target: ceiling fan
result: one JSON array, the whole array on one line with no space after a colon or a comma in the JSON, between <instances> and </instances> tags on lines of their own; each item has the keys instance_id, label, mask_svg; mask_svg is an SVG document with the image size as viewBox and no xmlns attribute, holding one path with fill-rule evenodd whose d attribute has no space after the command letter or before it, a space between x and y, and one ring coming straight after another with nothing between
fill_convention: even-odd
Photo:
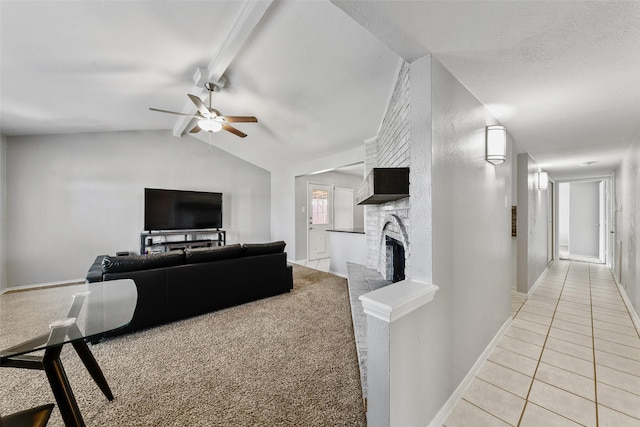
<instances>
[{"instance_id":1,"label":"ceiling fan","mask_svg":"<svg viewBox=\"0 0 640 427\"><path fill-rule=\"evenodd\" d=\"M191 129L190 133L197 133L203 130L209 132L216 132L224 130L243 138L248 135L228 124L230 123L251 122L255 123L259 120L253 116L224 116L217 110L211 107L211 100L213 92L219 87L213 83L207 81L204 85L209 92L208 107L198 96L187 94L198 110L195 114L182 113L164 110L150 107L149 110L160 112L190 117L198 120L195 126Z\"/></svg>"}]
</instances>

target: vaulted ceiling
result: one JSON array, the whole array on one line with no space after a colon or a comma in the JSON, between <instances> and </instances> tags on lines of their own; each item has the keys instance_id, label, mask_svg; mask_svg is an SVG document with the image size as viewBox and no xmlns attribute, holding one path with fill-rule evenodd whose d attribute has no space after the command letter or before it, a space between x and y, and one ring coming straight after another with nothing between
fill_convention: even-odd
<instances>
[{"instance_id":1,"label":"vaulted ceiling","mask_svg":"<svg viewBox=\"0 0 640 427\"><path fill-rule=\"evenodd\" d=\"M506 125L516 142L516 152L529 152L551 175L561 179L610 173L640 132L640 2L436 1L257 1L0 1L0 132L7 136L22 135L166 129L180 135L190 127L176 116L149 111L148 106L175 111L196 112L185 94L205 95L202 81L226 78L226 87L213 95L213 107L228 115L256 115L260 123L236 125L250 136L242 139L225 132L197 135L203 141L225 150L269 170L355 148L377 133L402 58L411 61L430 52ZM175 143L202 143L185 135ZM586 168L577 165L588 161L599 162Z\"/></svg>"}]
</instances>

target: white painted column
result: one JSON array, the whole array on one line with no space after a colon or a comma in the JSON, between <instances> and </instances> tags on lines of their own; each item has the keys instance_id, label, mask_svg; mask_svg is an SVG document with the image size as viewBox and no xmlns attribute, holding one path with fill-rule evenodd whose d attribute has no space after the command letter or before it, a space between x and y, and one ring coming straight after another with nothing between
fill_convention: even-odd
<instances>
[{"instance_id":1,"label":"white painted column","mask_svg":"<svg viewBox=\"0 0 640 427\"><path fill-rule=\"evenodd\" d=\"M425 420L414 419L421 412L418 407L423 397L411 392L420 389L429 379L423 378L425 370L419 366L428 362L420 349L425 346L415 344L421 342L423 332L422 321L425 315L426 304L431 301L439 288L434 285L411 280L404 280L360 296L364 312L367 316L367 376L368 384L367 407L367 422L369 427L388 426L403 426L424 424Z\"/></svg>"}]
</instances>

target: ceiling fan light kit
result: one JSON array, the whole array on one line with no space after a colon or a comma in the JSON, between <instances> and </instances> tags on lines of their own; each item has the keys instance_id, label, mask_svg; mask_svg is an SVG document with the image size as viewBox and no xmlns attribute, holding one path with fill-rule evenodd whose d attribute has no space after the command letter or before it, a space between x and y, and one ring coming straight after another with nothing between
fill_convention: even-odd
<instances>
[{"instance_id":1,"label":"ceiling fan light kit","mask_svg":"<svg viewBox=\"0 0 640 427\"><path fill-rule=\"evenodd\" d=\"M202 130L210 132L216 132L221 131L223 127L221 123L213 119L202 119L198 121L198 127Z\"/></svg>"},{"instance_id":2,"label":"ceiling fan light kit","mask_svg":"<svg viewBox=\"0 0 640 427\"><path fill-rule=\"evenodd\" d=\"M195 114L182 113L153 108L149 110L160 112L190 117L197 120L195 126L191 129L190 133L197 133L203 130L210 133L224 130L242 138L248 135L227 123L241 122L246 123L254 123L258 122L257 118L253 116L224 116L217 110L211 107L211 100L213 92L221 88L213 82L205 82L204 85L209 93L209 97L208 106L197 96L189 94L187 95L192 102L196 106L197 110Z\"/></svg>"}]
</instances>

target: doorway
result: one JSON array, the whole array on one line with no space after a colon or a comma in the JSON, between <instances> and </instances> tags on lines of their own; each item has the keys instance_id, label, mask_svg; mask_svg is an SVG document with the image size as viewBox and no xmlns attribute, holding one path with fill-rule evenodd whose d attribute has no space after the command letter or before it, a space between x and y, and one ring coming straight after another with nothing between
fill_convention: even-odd
<instances>
[{"instance_id":1,"label":"doorway","mask_svg":"<svg viewBox=\"0 0 640 427\"><path fill-rule=\"evenodd\" d=\"M308 206L307 210L308 214L308 261L329 258L330 254L330 248L328 238L328 230L333 228L333 186L329 185L316 184L308 183Z\"/></svg>"},{"instance_id":2,"label":"doorway","mask_svg":"<svg viewBox=\"0 0 640 427\"><path fill-rule=\"evenodd\" d=\"M597 263L607 263L607 237L606 183L603 179L588 181L564 182L558 184L558 250L560 259Z\"/></svg>"}]
</instances>

